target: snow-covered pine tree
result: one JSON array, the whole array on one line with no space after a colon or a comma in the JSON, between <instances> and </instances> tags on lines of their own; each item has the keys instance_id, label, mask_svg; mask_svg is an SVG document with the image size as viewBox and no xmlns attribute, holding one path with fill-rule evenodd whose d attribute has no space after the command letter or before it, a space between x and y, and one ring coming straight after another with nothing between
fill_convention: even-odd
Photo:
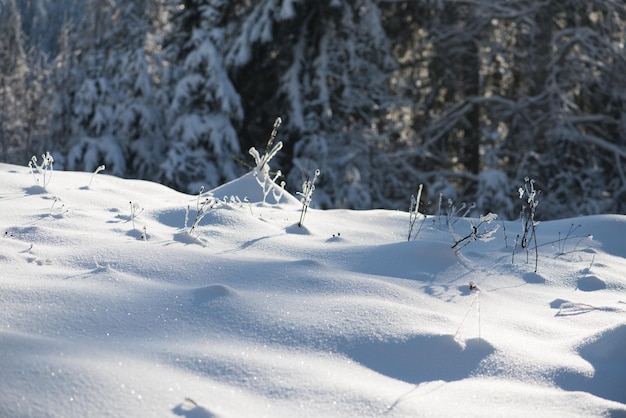
<instances>
[{"instance_id":1,"label":"snow-covered pine tree","mask_svg":"<svg viewBox=\"0 0 626 418\"><path fill-rule=\"evenodd\" d=\"M24 104L25 86L27 74L27 64L22 33L20 13L17 8L15 0L8 0L0 4L0 154L3 161L14 161L14 153L18 152L22 144Z\"/></svg>"},{"instance_id":2,"label":"snow-covered pine tree","mask_svg":"<svg viewBox=\"0 0 626 418\"><path fill-rule=\"evenodd\" d=\"M626 72L626 56L623 51L626 40L626 10L623 3L593 1L588 3L582 3L571 0L547 5L539 9L537 21L543 24L550 36L544 49L548 56L544 60L542 94L535 96L545 114L544 141L535 145L534 150L539 158L531 162L537 179L541 178L547 191L544 195L542 214L552 218L567 214L572 216L611 212L621 213L625 210L626 184L626 81L622 75Z\"/></svg>"},{"instance_id":3,"label":"snow-covered pine tree","mask_svg":"<svg viewBox=\"0 0 626 418\"><path fill-rule=\"evenodd\" d=\"M222 22L225 0L186 0L172 5L170 27L164 41L165 72L162 86L168 94L167 119L167 150L161 165L161 176L166 183L175 188L196 193L200 186L211 188L237 176L242 171L232 157L241 153L235 127L243 118L243 110L239 96L231 82L224 66L222 46L224 44Z\"/></svg>"},{"instance_id":4,"label":"snow-covered pine tree","mask_svg":"<svg viewBox=\"0 0 626 418\"><path fill-rule=\"evenodd\" d=\"M51 146L49 150L55 154L57 168L64 168L65 156L73 137L72 127L73 123L73 101L78 87L83 78L82 73L75 68L77 55L73 53L73 39L70 35L74 25L67 21L60 30L58 40L58 52L52 61L49 84L50 84L50 118L49 123Z\"/></svg>"},{"instance_id":5,"label":"snow-covered pine tree","mask_svg":"<svg viewBox=\"0 0 626 418\"><path fill-rule=\"evenodd\" d=\"M50 86L49 79L51 73L47 55L34 47L31 47L27 55L27 60L28 72L25 82L26 88L25 90L23 108L24 112L22 118L24 122L23 137L23 152L20 157L20 163L36 154L50 150L49 118L50 116Z\"/></svg>"},{"instance_id":6,"label":"snow-covered pine tree","mask_svg":"<svg viewBox=\"0 0 626 418\"><path fill-rule=\"evenodd\" d=\"M59 145L61 151L57 158L63 168L91 171L103 163L113 175L157 178L158 161L162 156L161 114L157 101L146 50L147 39L157 19L159 2L140 0L127 1L85 0L83 16L75 30L69 23L61 33L60 51L55 60L53 79L55 92L52 120L55 144Z\"/></svg>"},{"instance_id":7,"label":"snow-covered pine tree","mask_svg":"<svg viewBox=\"0 0 626 418\"><path fill-rule=\"evenodd\" d=\"M375 206L395 207L406 206L408 185L399 190L395 183L386 183L388 171L401 166L391 164L391 154L394 149L392 128L387 124L386 111L394 101L390 87L393 62L377 3L371 0L290 0L264 0L237 11L241 14L238 24L229 29L227 62L234 75L235 82L246 106L246 135L257 147L265 136L262 132L271 124L269 111L282 116L285 121L284 134L287 138L281 170L287 173L287 184L294 192L304 179L304 173L309 173L319 167L323 174L320 178L316 201L320 206L363 208ZM260 74L264 82L249 83L251 74ZM265 126L255 131L250 129L261 120ZM407 180L406 176L394 172L397 181Z\"/></svg>"},{"instance_id":8,"label":"snow-covered pine tree","mask_svg":"<svg viewBox=\"0 0 626 418\"><path fill-rule=\"evenodd\" d=\"M143 48L137 48L133 51L128 51L121 57L120 66L125 69L125 73L118 73L119 78L115 80L116 89L121 95L121 100L116 103L115 110L116 134L125 151L128 176L150 179L158 179L158 171L164 148L163 117L156 93L148 62Z\"/></svg>"},{"instance_id":9,"label":"snow-covered pine tree","mask_svg":"<svg viewBox=\"0 0 626 418\"><path fill-rule=\"evenodd\" d=\"M38 53L41 52L48 56L53 57L59 52L59 46L57 40L64 25L69 22L73 23L79 21L83 9L83 5L86 0L21 0L16 3L22 15L22 25L26 39L27 50L34 48Z\"/></svg>"},{"instance_id":10,"label":"snow-covered pine tree","mask_svg":"<svg viewBox=\"0 0 626 418\"><path fill-rule=\"evenodd\" d=\"M126 161L124 149L115 134L115 105L119 98L112 85L107 69L107 62L116 51L112 31L112 17L114 10L114 3L107 0L86 0L84 7L84 15L76 31L72 32L68 45L75 56L68 61L72 83L77 83L68 96L65 92L57 92L66 97L65 107L58 109L65 113L70 113L69 133L65 147L57 158L66 169L92 171L102 164L106 165L108 171L116 175L126 175Z\"/></svg>"},{"instance_id":11,"label":"snow-covered pine tree","mask_svg":"<svg viewBox=\"0 0 626 418\"><path fill-rule=\"evenodd\" d=\"M107 72L111 77L112 85L118 99L114 105L115 135L124 150L128 176L153 179L158 178L158 171L164 148L163 117L156 91L155 74L159 69L157 65L159 50L151 45L151 36L159 30L160 3L153 0L118 1L112 16L113 30L112 36L118 46L115 54L110 54L107 63Z\"/></svg>"},{"instance_id":12,"label":"snow-covered pine tree","mask_svg":"<svg viewBox=\"0 0 626 418\"><path fill-rule=\"evenodd\" d=\"M414 103L404 115L415 143L403 153L415 169L414 177L425 184L430 199L435 200L441 191L448 190L460 201L480 203L490 208L478 208L482 213L496 205L499 214L506 218L518 217L513 194L492 193L531 174L542 186L544 195L542 215L549 218L607 211L622 211L626 193L624 167L626 161L623 108L626 96L623 76L625 61L623 51L626 29L626 14L622 5L614 2L566 0L559 2L516 1L467 1L444 0L435 2L383 2L387 27L393 39L394 51L400 62L402 74Z\"/></svg>"}]
</instances>

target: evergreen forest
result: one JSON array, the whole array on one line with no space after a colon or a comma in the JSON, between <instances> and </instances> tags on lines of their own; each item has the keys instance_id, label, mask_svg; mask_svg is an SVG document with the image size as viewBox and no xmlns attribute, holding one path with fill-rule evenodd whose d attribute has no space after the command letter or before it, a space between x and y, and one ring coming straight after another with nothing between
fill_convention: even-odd
<instances>
[{"instance_id":1,"label":"evergreen forest","mask_svg":"<svg viewBox=\"0 0 626 418\"><path fill-rule=\"evenodd\" d=\"M620 0L36 0L0 0L0 161L22 165L48 151L54 156L55 169L93 171L104 163L107 174L156 181L189 194L210 189L244 174L254 162L249 148L265 149L278 116L282 121L276 140L284 146L271 162L278 179L294 195L319 168L314 207L329 208L408 210L411 197L422 183L420 210L431 213L467 204L477 213L494 212L507 219L519 218L520 200L517 190L529 177L541 193L537 216L544 219L626 211L626 1Z\"/></svg>"}]
</instances>

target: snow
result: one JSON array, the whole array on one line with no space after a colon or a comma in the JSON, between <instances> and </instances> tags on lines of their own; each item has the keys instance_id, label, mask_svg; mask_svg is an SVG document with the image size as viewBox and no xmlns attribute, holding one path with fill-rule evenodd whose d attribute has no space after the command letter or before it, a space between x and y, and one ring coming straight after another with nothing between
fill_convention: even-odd
<instances>
[{"instance_id":1,"label":"snow","mask_svg":"<svg viewBox=\"0 0 626 418\"><path fill-rule=\"evenodd\" d=\"M36 185L28 167L0 164L1 233L0 246L0 416L41 417L51 416L322 417L483 417L575 417L626 416L626 250L623 244L626 216L606 215L542 222L537 228L540 259L534 274L534 255L512 247L520 222L491 221L500 226L491 242L472 241L455 253L445 218L427 217L414 240L406 242L409 213L396 211L309 210L302 229L297 226L302 204L278 187L264 191L251 173L215 189L212 194L222 202L208 212L192 236L184 232L186 211L191 223L198 203L210 195L186 195L154 183L89 173L56 171L45 189ZM455 222L455 235L471 234L471 222Z\"/></svg>"}]
</instances>

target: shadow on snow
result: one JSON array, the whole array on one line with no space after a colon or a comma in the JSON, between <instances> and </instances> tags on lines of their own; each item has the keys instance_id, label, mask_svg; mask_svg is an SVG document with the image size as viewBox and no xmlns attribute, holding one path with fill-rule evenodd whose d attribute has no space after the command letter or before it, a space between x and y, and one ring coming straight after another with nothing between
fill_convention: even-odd
<instances>
[{"instance_id":1,"label":"shadow on snow","mask_svg":"<svg viewBox=\"0 0 626 418\"><path fill-rule=\"evenodd\" d=\"M376 341L363 343L347 348L345 354L362 365L382 374L392 378L415 384L431 381L441 380L450 382L467 378L477 369L481 361L494 352L494 348L487 342L481 339L467 339L465 348L453 339L453 335L420 335L404 341Z\"/></svg>"}]
</instances>

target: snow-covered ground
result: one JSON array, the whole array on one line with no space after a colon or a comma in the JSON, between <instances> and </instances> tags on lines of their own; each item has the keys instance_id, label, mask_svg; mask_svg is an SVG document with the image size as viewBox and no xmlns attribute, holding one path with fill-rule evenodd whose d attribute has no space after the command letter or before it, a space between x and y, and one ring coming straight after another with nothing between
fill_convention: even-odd
<instances>
[{"instance_id":1,"label":"snow-covered ground","mask_svg":"<svg viewBox=\"0 0 626 418\"><path fill-rule=\"evenodd\" d=\"M301 209L297 199L268 189L263 203L264 192L250 173L213 191L213 196L226 199L211 209L190 234L199 200L157 184L97 174L54 171L45 190L27 167L0 164L0 397L1 417L383 417L530 417L626 417L626 216L608 215L544 222L537 227L540 260L535 274L534 252L513 247L522 223L493 221L487 228L500 227L491 242L471 241L456 253L445 219L434 217L416 223L417 238L407 242L409 213L393 211L308 210L303 228L297 227ZM471 233L469 220L459 219L452 228L459 238Z\"/></svg>"}]
</instances>

